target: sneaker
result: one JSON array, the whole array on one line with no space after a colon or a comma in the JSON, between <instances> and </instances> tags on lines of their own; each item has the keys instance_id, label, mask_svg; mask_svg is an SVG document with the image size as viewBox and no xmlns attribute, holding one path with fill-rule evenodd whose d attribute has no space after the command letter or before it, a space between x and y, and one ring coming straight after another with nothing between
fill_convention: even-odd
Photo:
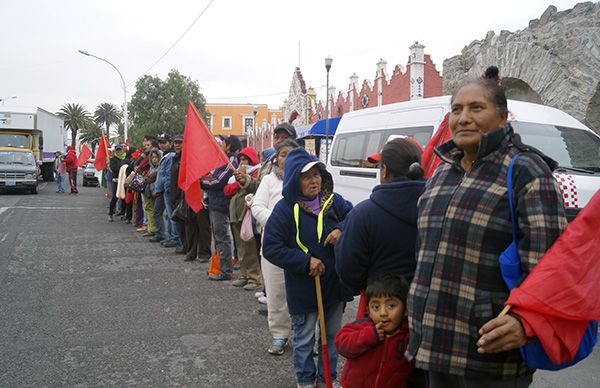
<instances>
[{"instance_id":1,"label":"sneaker","mask_svg":"<svg viewBox=\"0 0 600 388\"><path fill-rule=\"evenodd\" d=\"M263 291L259 291L255 293L254 296L254 297L258 299L258 298L262 296L264 297L265 295Z\"/></svg>"},{"instance_id":2,"label":"sneaker","mask_svg":"<svg viewBox=\"0 0 600 388\"><path fill-rule=\"evenodd\" d=\"M247 283L247 284L243 286L244 290L249 291L253 291L262 287L262 285L256 283L250 282Z\"/></svg>"},{"instance_id":3,"label":"sneaker","mask_svg":"<svg viewBox=\"0 0 600 388\"><path fill-rule=\"evenodd\" d=\"M163 243L161 243L162 245L163 246L167 248L176 247L179 245L176 242L172 241L167 241Z\"/></svg>"},{"instance_id":4,"label":"sneaker","mask_svg":"<svg viewBox=\"0 0 600 388\"><path fill-rule=\"evenodd\" d=\"M112 215L109 215L108 218L108 222L113 222L114 220Z\"/></svg>"},{"instance_id":5,"label":"sneaker","mask_svg":"<svg viewBox=\"0 0 600 388\"><path fill-rule=\"evenodd\" d=\"M144 237L152 237L156 234L150 232L146 232L141 235Z\"/></svg>"},{"instance_id":6,"label":"sneaker","mask_svg":"<svg viewBox=\"0 0 600 388\"><path fill-rule=\"evenodd\" d=\"M162 237L158 235L154 235L153 237L148 240L151 242L159 242L163 240L163 237Z\"/></svg>"},{"instance_id":7,"label":"sneaker","mask_svg":"<svg viewBox=\"0 0 600 388\"><path fill-rule=\"evenodd\" d=\"M262 296L258 298L257 299L260 304L267 304L267 300L266 296Z\"/></svg>"},{"instance_id":8,"label":"sneaker","mask_svg":"<svg viewBox=\"0 0 600 388\"><path fill-rule=\"evenodd\" d=\"M196 260L196 257L192 257L194 258L187 256L186 257L184 260L186 262L188 262Z\"/></svg>"},{"instance_id":9,"label":"sneaker","mask_svg":"<svg viewBox=\"0 0 600 388\"><path fill-rule=\"evenodd\" d=\"M272 343L267 352L273 355L280 355L284 354L286 343L287 345L287 339L273 339Z\"/></svg>"},{"instance_id":10,"label":"sneaker","mask_svg":"<svg viewBox=\"0 0 600 388\"><path fill-rule=\"evenodd\" d=\"M146 232L146 226L142 225L142 226L136 229L137 232Z\"/></svg>"},{"instance_id":11,"label":"sneaker","mask_svg":"<svg viewBox=\"0 0 600 388\"><path fill-rule=\"evenodd\" d=\"M177 246L175 252L177 254L185 254L187 253L185 248L182 246Z\"/></svg>"},{"instance_id":12,"label":"sneaker","mask_svg":"<svg viewBox=\"0 0 600 388\"><path fill-rule=\"evenodd\" d=\"M209 275L209 280L214 281L222 281L231 280L232 278L233 277L229 274L220 273L217 275Z\"/></svg>"},{"instance_id":13,"label":"sneaker","mask_svg":"<svg viewBox=\"0 0 600 388\"><path fill-rule=\"evenodd\" d=\"M232 286L237 287L245 287L248 283L247 279L241 278L232 282Z\"/></svg>"}]
</instances>

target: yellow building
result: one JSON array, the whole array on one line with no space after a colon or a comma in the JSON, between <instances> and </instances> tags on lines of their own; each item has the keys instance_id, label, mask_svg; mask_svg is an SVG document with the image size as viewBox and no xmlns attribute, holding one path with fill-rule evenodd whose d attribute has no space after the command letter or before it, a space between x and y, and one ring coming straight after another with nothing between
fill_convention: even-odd
<instances>
[{"instance_id":1,"label":"yellow building","mask_svg":"<svg viewBox=\"0 0 600 388\"><path fill-rule=\"evenodd\" d=\"M208 124L211 131L216 135L235 135L245 140L254 128L258 129L271 123L279 123L282 119L282 112L280 109L274 110L270 110L266 104L227 104L229 103L216 104L206 103L206 110L210 115Z\"/></svg>"}]
</instances>

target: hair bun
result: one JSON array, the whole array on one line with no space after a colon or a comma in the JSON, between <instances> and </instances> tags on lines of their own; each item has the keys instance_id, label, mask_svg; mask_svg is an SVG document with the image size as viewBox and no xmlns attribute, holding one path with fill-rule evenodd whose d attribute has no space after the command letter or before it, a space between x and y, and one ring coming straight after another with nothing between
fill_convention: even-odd
<instances>
[{"instance_id":1,"label":"hair bun","mask_svg":"<svg viewBox=\"0 0 600 388\"><path fill-rule=\"evenodd\" d=\"M486 68L481 78L493 80L494 81L499 85L501 84L501 80L499 74L500 73L498 67L493 65Z\"/></svg>"},{"instance_id":2,"label":"hair bun","mask_svg":"<svg viewBox=\"0 0 600 388\"><path fill-rule=\"evenodd\" d=\"M420 179L424 179L424 171L420 163L418 162L413 162L409 167L407 177L410 179L415 180Z\"/></svg>"}]
</instances>

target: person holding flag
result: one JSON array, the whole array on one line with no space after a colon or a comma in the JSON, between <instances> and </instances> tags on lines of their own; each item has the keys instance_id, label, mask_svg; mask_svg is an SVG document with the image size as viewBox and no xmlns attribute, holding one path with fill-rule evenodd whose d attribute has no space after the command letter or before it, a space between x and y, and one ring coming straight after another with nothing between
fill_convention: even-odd
<instances>
[{"instance_id":1,"label":"person holding flag","mask_svg":"<svg viewBox=\"0 0 600 388\"><path fill-rule=\"evenodd\" d=\"M207 178L201 179L201 188L207 192L207 201L208 205L211 230L215 244L215 248L220 254L220 273L217 275L210 275L208 279L213 281L232 280L233 243L229 215L230 198L225 195L224 189L228 181L233 175L233 170L237 169L237 153L241 148L241 142L237 136L232 135L221 140L221 150L229 157L229 162L211 172Z\"/></svg>"},{"instance_id":2,"label":"person holding flag","mask_svg":"<svg viewBox=\"0 0 600 388\"><path fill-rule=\"evenodd\" d=\"M442 161L433 173L419 201L418 218L418 247L417 266L408 298L410 341L406 354L409 360L416 359L416 367L429 371L430 388L477 387L497 388L510 387L526 387L531 384L534 371L524 363L519 348L529 342L520 316L514 312L498 317L509 295L509 290L502 277L499 256L514 241L509 202L507 171L513 157L517 156L511 176L516 218L517 247L524 279L536 267L541 258L563 231L567 223L560 191L552 175L556 163L535 149L524 144L507 121L508 109L505 92L498 82L498 68L489 67L482 78L473 80L461 87L452 97L448 122L452 138L434 150Z\"/></svg>"},{"instance_id":3,"label":"person holding flag","mask_svg":"<svg viewBox=\"0 0 600 388\"><path fill-rule=\"evenodd\" d=\"M71 189L70 194L78 194L77 185L77 173L78 169L77 162L77 157L76 152L72 146L67 146L67 154L64 159L64 160L69 177L69 181Z\"/></svg>"}]
</instances>

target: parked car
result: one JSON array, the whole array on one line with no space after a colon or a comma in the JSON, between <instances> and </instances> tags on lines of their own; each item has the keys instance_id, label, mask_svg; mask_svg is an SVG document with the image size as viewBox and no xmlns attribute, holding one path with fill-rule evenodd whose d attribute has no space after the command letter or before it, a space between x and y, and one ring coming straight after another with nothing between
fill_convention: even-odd
<instances>
[{"instance_id":1,"label":"parked car","mask_svg":"<svg viewBox=\"0 0 600 388\"><path fill-rule=\"evenodd\" d=\"M23 189L28 191L33 194L37 194L38 184L38 179L40 172L39 166L42 162L36 162L35 157L32 151L27 149L19 149L4 147L0 147L0 189L11 190Z\"/></svg>"},{"instance_id":2,"label":"parked car","mask_svg":"<svg viewBox=\"0 0 600 388\"><path fill-rule=\"evenodd\" d=\"M354 111L344 114L336 130L328 163L328 170L333 175L336 191L355 204L367 198L370 194L372 189L379 181L379 168L368 161L368 156L380 151L387 140L392 136L402 135L412 137L424 148L450 108L450 95L403 102ZM512 100L508 100L509 119L516 133L520 134L524 143L536 147L559 163L559 167L553 172L563 191L568 220L572 220L600 187L600 137L585 125L561 110L542 105Z\"/></svg>"},{"instance_id":3,"label":"parked car","mask_svg":"<svg viewBox=\"0 0 600 388\"><path fill-rule=\"evenodd\" d=\"M83 186L97 186L99 185L99 181L96 170L95 166L90 162L89 162L84 165L83 182Z\"/></svg>"}]
</instances>

